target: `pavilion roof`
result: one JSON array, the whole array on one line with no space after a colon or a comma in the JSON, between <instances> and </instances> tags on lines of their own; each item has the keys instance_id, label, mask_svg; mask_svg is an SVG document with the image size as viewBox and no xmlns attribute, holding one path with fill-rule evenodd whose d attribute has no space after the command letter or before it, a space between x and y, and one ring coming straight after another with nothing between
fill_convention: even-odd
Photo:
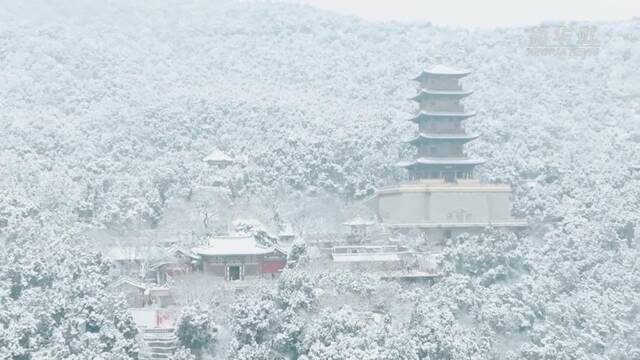
<instances>
[{"instance_id":1,"label":"pavilion roof","mask_svg":"<svg viewBox=\"0 0 640 360\"><path fill-rule=\"evenodd\" d=\"M203 159L203 161L208 162L233 162L233 158L232 158L220 150L216 149L213 151L207 156Z\"/></svg>"}]
</instances>

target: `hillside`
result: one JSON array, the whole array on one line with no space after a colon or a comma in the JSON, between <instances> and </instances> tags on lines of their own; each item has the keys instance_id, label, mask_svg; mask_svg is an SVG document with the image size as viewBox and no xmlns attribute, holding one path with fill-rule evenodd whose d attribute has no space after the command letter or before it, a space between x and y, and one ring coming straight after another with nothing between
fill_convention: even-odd
<instances>
[{"instance_id":1,"label":"hillside","mask_svg":"<svg viewBox=\"0 0 640 360\"><path fill-rule=\"evenodd\" d=\"M525 29L501 29L476 32L432 27L428 24L370 23L322 12L303 6L228 2L132 6L117 2L89 8L71 1L38 16L17 4L8 4L1 39L3 70L0 88L4 134L0 149L3 159L2 189L18 208L39 207L39 202L24 204L30 193L65 187L64 193L51 200L64 214L83 206L92 208L92 221L123 223L121 208L144 217L159 216L165 192L188 188L207 179L200 159L216 146L233 155L249 155L252 165L244 171L242 187L252 193L281 182L298 190L314 186L354 199L370 193L373 187L405 175L392 165L410 154L401 142L409 138L413 129L407 121L416 107L406 99L415 91L409 79L433 59L466 65L475 70L466 85L476 91L467 104L479 113L467 126L484 134L469 150L493 159L485 168L487 178L511 181L539 175L545 166L579 166L575 171L600 172L607 180L627 170L629 162L637 162L639 78L633 66L639 59L638 22L597 25L600 55L586 58L542 57L526 55L528 36ZM22 21L11 20L21 12L29 12ZM12 184L16 176L21 176L18 187ZM576 165L571 156L584 157ZM615 154L607 146L616 143Z\"/></svg>"},{"instance_id":2,"label":"hillside","mask_svg":"<svg viewBox=\"0 0 640 360\"><path fill-rule=\"evenodd\" d=\"M479 170L484 181L511 183L515 191L514 212L532 223L531 232L520 237L493 233L452 245L446 256L450 277L428 292L405 292L406 302L414 301L413 323L432 324L434 328L412 328L410 337L429 336L449 352L422 349L419 354L446 359L635 359L640 355L638 239L640 185L640 139L640 20L595 24L600 47L597 55L584 57L528 56L529 33L523 28L473 30L434 27L427 23L374 23L291 4L220 1L107 2L88 5L71 0L52 3L44 0L27 4L14 0L0 6L0 234L8 243L73 238L78 231L96 227L123 231L162 225L170 201L188 199L197 187L212 185L218 174L201 160L216 147L233 156L248 156L249 164L232 174L232 200L239 203L253 197L260 199L249 206L271 218L280 206L288 209L313 200L341 208L371 194L376 187L406 178L393 164L413 155L404 143L415 129L409 121L416 105L406 100L416 92L410 79L434 61L464 65L474 70L464 86L475 91L465 104L478 113L466 126L483 136L469 145L468 151L491 160ZM304 231L304 225L281 213L282 220ZM441 318L424 320L434 311L443 311Z\"/></svg>"}]
</instances>

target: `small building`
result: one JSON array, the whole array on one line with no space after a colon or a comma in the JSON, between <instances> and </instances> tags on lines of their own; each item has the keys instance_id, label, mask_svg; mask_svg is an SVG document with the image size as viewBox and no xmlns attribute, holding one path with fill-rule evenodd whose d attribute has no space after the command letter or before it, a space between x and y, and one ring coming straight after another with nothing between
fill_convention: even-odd
<instances>
[{"instance_id":1,"label":"small building","mask_svg":"<svg viewBox=\"0 0 640 360\"><path fill-rule=\"evenodd\" d=\"M166 250L160 247L152 246L115 246L105 250L105 257L109 259L114 265L114 275L121 276L144 277L152 264L166 257Z\"/></svg>"},{"instance_id":2,"label":"small building","mask_svg":"<svg viewBox=\"0 0 640 360\"><path fill-rule=\"evenodd\" d=\"M166 256L152 264L149 268L150 274L147 274L148 277L152 277L157 284L165 284L168 279L187 274L199 269L200 262L200 257L189 250L178 246L173 246L166 251Z\"/></svg>"},{"instance_id":3,"label":"small building","mask_svg":"<svg viewBox=\"0 0 640 360\"><path fill-rule=\"evenodd\" d=\"M166 307L173 304L173 300L170 289L168 287L151 285L137 279L129 277L122 277L110 286L114 291L124 294L127 305L131 308L139 308L151 306Z\"/></svg>"},{"instance_id":4,"label":"small building","mask_svg":"<svg viewBox=\"0 0 640 360\"><path fill-rule=\"evenodd\" d=\"M234 159L229 156L220 150L216 149L203 159L203 161L212 166L222 167L226 167L234 163Z\"/></svg>"},{"instance_id":5,"label":"small building","mask_svg":"<svg viewBox=\"0 0 640 360\"><path fill-rule=\"evenodd\" d=\"M255 237L250 235L230 235L228 236L214 236L210 237L207 245L192 248L193 253L201 257L202 271L222 277L228 281L265 278L270 279L277 277L286 264L286 254L274 245L259 243Z\"/></svg>"},{"instance_id":6,"label":"small building","mask_svg":"<svg viewBox=\"0 0 640 360\"><path fill-rule=\"evenodd\" d=\"M375 222L363 219L358 217L351 220L343 223L343 225L349 227L350 231L348 238L350 240L362 240L367 237L368 229L375 224Z\"/></svg>"},{"instance_id":7,"label":"small building","mask_svg":"<svg viewBox=\"0 0 640 360\"><path fill-rule=\"evenodd\" d=\"M169 248L165 248L153 246L146 246L134 247L130 246L120 247L112 247L105 252L106 257L115 265L111 275L129 277L143 279L148 282L154 282L157 284L165 284L169 278L189 273L199 269L200 261L200 257L187 249L175 245Z\"/></svg>"}]
</instances>

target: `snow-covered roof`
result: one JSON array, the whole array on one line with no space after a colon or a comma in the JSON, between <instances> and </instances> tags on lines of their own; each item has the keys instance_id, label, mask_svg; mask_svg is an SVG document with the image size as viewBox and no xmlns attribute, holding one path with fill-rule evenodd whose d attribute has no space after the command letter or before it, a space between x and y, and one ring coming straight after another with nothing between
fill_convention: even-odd
<instances>
[{"instance_id":1,"label":"snow-covered roof","mask_svg":"<svg viewBox=\"0 0 640 360\"><path fill-rule=\"evenodd\" d=\"M230 157L219 149L215 149L215 150L203 159L203 161L208 162L233 162L233 158Z\"/></svg>"},{"instance_id":2,"label":"snow-covered roof","mask_svg":"<svg viewBox=\"0 0 640 360\"><path fill-rule=\"evenodd\" d=\"M167 253L172 255L181 254L187 257L189 257L193 259L199 259L200 257L196 254L195 254L189 249L176 245L174 245L167 250Z\"/></svg>"},{"instance_id":3,"label":"snow-covered roof","mask_svg":"<svg viewBox=\"0 0 640 360\"><path fill-rule=\"evenodd\" d=\"M416 137L408 141L410 143L418 143L424 140L453 140L470 141L475 139L480 136L476 134L456 133L445 134L437 133L419 133Z\"/></svg>"},{"instance_id":4,"label":"snow-covered roof","mask_svg":"<svg viewBox=\"0 0 640 360\"><path fill-rule=\"evenodd\" d=\"M437 158L422 157L411 161L406 161L397 163L397 166L402 167L408 167L418 165L477 165L482 164L487 161L484 159L458 158L445 158L447 157Z\"/></svg>"},{"instance_id":5,"label":"snow-covered roof","mask_svg":"<svg viewBox=\"0 0 640 360\"><path fill-rule=\"evenodd\" d=\"M421 89L420 93L409 99L411 100L418 101L430 96L448 96L465 97L470 95L474 92L470 90L439 90Z\"/></svg>"},{"instance_id":6,"label":"snow-covered roof","mask_svg":"<svg viewBox=\"0 0 640 360\"><path fill-rule=\"evenodd\" d=\"M171 290L169 287L163 286L152 286L154 287L150 287L146 290L149 295L154 296L160 297L163 296L171 296Z\"/></svg>"},{"instance_id":7,"label":"snow-covered roof","mask_svg":"<svg viewBox=\"0 0 640 360\"><path fill-rule=\"evenodd\" d=\"M464 76L470 74L471 72L469 69L461 68L450 65L440 64L434 64L424 69L423 72L428 74L439 75L451 75Z\"/></svg>"},{"instance_id":8,"label":"snow-covered roof","mask_svg":"<svg viewBox=\"0 0 640 360\"><path fill-rule=\"evenodd\" d=\"M349 246L337 246L333 247L331 255L334 262L346 263L371 262L396 262L402 260L402 256L408 255L412 253L408 248L395 245L353 245Z\"/></svg>"},{"instance_id":9,"label":"snow-covered roof","mask_svg":"<svg viewBox=\"0 0 640 360\"><path fill-rule=\"evenodd\" d=\"M147 284L140 280L129 277L125 276L121 277L115 282L110 286L114 288L119 287L126 284L138 288L142 290L146 290L148 288Z\"/></svg>"},{"instance_id":10,"label":"snow-covered roof","mask_svg":"<svg viewBox=\"0 0 640 360\"><path fill-rule=\"evenodd\" d=\"M275 248L270 246L266 246L259 244L253 236L235 235L231 235L227 236L213 236L209 238L208 245L196 247L192 248L192 252L198 255L207 256L244 255L262 255L274 252Z\"/></svg>"},{"instance_id":11,"label":"snow-covered roof","mask_svg":"<svg viewBox=\"0 0 640 360\"><path fill-rule=\"evenodd\" d=\"M332 249L332 253L361 253L365 252L372 253L397 253L401 252L403 253L410 252L409 248L401 245L395 244L389 244L387 245L346 245L334 246Z\"/></svg>"},{"instance_id":12,"label":"snow-covered roof","mask_svg":"<svg viewBox=\"0 0 640 360\"><path fill-rule=\"evenodd\" d=\"M401 260L399 254L395 253L370 253L348 254L335 254L335 252L332 256L334 262L343 263L351 263L374 262L397 262Z\"/></svg>"},{"instance_id":13,"label":"snow-covered roof","mask_svg":"<svg viewBox=\"0 0 640 360\"><path fill-rule=\"evenodd\" d=\"M376 223L373 221L364 219L360 217L355 218L343 223L343 225L348 226L368 226L373 225Z\"/></svg>"},{"instance_id":14,"label":"snow-covered roof","mask_svg":"<svg viewBox=\"0 0 640 360\"><path fill-rule=\"evenodd\" d=\"M423 118L430 117L452 117L467 118L475 116L476 112L443 112L425 111L421 111L418 115L413 118L408 119L415 122Z\"/></svg>"}]
</instances>

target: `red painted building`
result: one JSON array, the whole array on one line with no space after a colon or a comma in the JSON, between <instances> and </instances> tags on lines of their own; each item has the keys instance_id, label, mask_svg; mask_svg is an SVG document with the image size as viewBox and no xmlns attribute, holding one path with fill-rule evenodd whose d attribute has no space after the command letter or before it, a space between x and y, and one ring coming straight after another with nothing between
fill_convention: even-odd
<instances>
[{"instance_id":1,"label":"red painted building","mask_svg":"<svg viewBox=\"0 0 640 360\"><path fill-rule=\"evenodd\" d=\"M192 252L201 258L203 272L220 276L229 281L242 280L256 278L275 278L286 265L286 254L275 246L261 244L252 236L216 236L210 237L208 245L193 248Z\"/></svg>"}]
</instances>

